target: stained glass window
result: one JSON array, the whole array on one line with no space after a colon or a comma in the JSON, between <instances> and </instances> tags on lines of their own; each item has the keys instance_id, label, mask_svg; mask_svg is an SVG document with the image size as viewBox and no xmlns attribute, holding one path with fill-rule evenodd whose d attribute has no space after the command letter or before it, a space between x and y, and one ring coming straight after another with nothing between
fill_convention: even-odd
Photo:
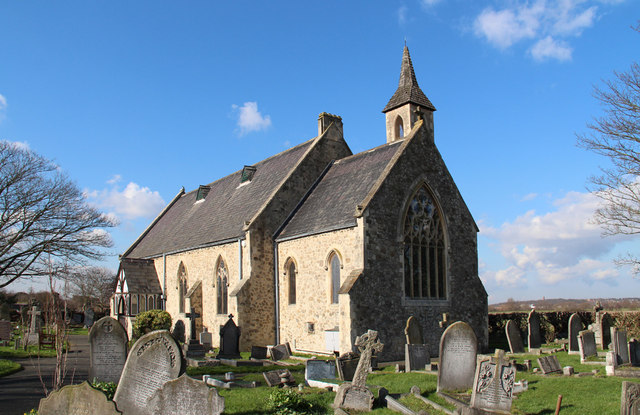
<instances>
[{"instance_id":1,"label":"stained glass window","mask_svg":"<svg viewBox=\"0 0 640 415\"><path fill-rule=\"evenodd\" d=\"M228 271L224 261L222 258L220 258L216 272L217 290L217 314L227 314L228 310Z\"/></svg>"},{"instance_id":2,"label":"stained glass window","mask_svg":"<svg viewBox=\"0 0 640 415\"><path fill-rule=\"evenodd\" d=\"M404 269L405 295L410 298L441 299L446 299L447 292L446 281L446 255L444 230L441 215L428 189L423 184L413 196L406 213L404 225Z\"/></svg>"},{"instance_id":3,"label":"stained glass window","mask_svg":"<svg viewBox=\"0 0 640 415\"><path fill-rule=\"evenodd\" d=\"M331 302L335 304L339 303L338 302L338 294L340 286L340 270L341 266L339 256L335 253L333 253L330 260L331 284Z\"/></svg>"},{"instance_id":4,"label":"stained glass window","mask_svg":"<svg viewBox=\"0 0 640 415\"><path fill-rule=\"evenodd\" d=\"M178 274L178 288L179 310L180 314L185 312L185 298L187 291L187 275L186 270L183 263L180 263Z\"/></svg>"},{"instance_id":5,"label":"stained glass window","mask_svg":"<svg viewBox=\"0 0 640 415\"><path fill-rule=\"evenodd\" d=\"M296 304L296 269L294 261L290 261L288 268L289 293L289 304Z\"/></svg>"}]
</instances>

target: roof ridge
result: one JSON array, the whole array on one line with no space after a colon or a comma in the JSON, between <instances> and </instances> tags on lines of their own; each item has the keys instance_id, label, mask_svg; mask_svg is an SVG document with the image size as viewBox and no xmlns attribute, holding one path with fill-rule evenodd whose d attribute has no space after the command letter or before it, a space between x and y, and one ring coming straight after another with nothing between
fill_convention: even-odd
<instances>
[{"instance_id":1,"label":"roof ridge","mask_svg":"<svg viewBox=\"0 0 640 415\"><path fill-rule=\"evenodd\" d=\"M400 144L403 140L397 140L390 143L385 143L370 149L361 151L361 152L350 155L335 161L335 164L340 164L344 162L348 162L363 156L372 152L376 151L396 145Z\"/></svg>"}]
</instances>

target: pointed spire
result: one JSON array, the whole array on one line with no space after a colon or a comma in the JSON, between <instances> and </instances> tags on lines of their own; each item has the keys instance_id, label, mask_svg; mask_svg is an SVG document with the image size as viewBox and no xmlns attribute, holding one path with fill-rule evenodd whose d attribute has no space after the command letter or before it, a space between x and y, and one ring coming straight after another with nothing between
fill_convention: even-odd
<instances>
[{"instance_id":1,"label":"pointed spire","mask_svg":"<svg viewBox=\"0 0 640 415\"><path fill-rule=\"evenodd\" d=\"M398 88L383 110L384 113L408 103L412 103L435 112L435 108L419 87L414 71L408 48L405 43L403 54L400 78Z\"/></svg>"}]
</instances>

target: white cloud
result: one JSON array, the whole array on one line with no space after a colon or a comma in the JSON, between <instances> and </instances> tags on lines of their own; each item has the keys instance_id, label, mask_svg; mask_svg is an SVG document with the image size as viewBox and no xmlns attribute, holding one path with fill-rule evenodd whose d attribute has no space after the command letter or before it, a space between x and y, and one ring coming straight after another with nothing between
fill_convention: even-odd
<instances>
[{"instance_id":1,"label":"white cloud","mask_svg":"<svg viewBox=\"0 0 640 415\"><path fill-rule=\"evenodd\" d=\"M513 0L508 6L500 8L487 7L474 19L473 28L476 36L483 38L496 47L504 50L520 42L531 40L535 44L529 48L531 56L537 60L555 59L561 61L571 60L572 49L567 42L567 38L580 36L585 29L592 27L598 17L598 7L596 3L613 5L620 1L584 0L536 0L532 2L523 0Z\"/></svg>"},{"instance_id":2,"label":"white cloud","mask_svg":"<svg viewBox=\"0 0 640 415\"><path fill-rule=\"evenodd\" d=\"M242 106L232 105L233 109L239 112L237 124L239 128L238 135L242 136L250 132L265 130L271 125L271 120L269 115L263 116L258 110L257 102L245 102Z\"/></svg>"},{"instance_id":3,"label":"white cloud","mask_svg":"<svg viewBox=\"0 0 640 415\"><path fill-rule=\"evenodd\" d=\"M86 192L88 198L101 208L111 211L108 213L117 218L122 217L129 220L141 218L154 218L164 207L166 203L157 191L153 191L147 187L143 187L133 182L129 182L126 187L122 190L117 186L117 182L121 179L118 174L107 182L112 186L109 189L97 190Z\"/></svg>"},{"instance_id":4,"label":"white cloud","mask_svg":"<svg viewBox=\"0 0 640 415\"><path fill-rule=\"evenodd\" d=\"M545 38L540 40L531 48L530 52L534 59L538 61L543 61L551 58L563 61L571 60L572 56L572 50L565 41L555 41L550 35Z\"/></svg>"},{"instance_id":5,"label":"white cloud","mask_svg":"<svg viewBox=\"0 0 640 415\"><path fill-rule=\"evenodd\" d=\"M402 26L407 22L407 18L408 8L406 5L403 5L398 8L397 13L398 25Z\"/></svg>"},{"instance_id":6,"label":"white cloud","mask_svg":"<svg viewBox=\"0 0 640 415\"><path fill-rule=\"evenodd\" d=\"M27 150L27 151L30 150L30 147L28 143L27 142L13 141L5 141L8 143L18 149Z\"/></svg>"},{"instance_id":7,"label":"white cloud","mask_svg":"<svg viewBox=\"0 0 640 415\"><path fill-rule=\"evenodd\" d=\"M442 1L443 0L420 0L421 4L426 7L431 7Z\"/></svg>"},{"instance_id":8,"label":"white cloud","mask_svg":"<svg viewBox=\"0 0 640 415\"><path fill-rule=\"evenodd\" d=\"M599 259L611 251L617 243L630 238L625 236L608 237L604 238L601 234L602 230L593 221L593 215L601 200L589 193L570 192L562 198L555 201L553 211L540 215L530 211L510 222L505 223L498 228L481 225L481 234L497 241L498 249L508 265L505 269L494 271L486 271L483 278L493 280L500 286L513 286L524 285L532 281L553 284L564 280L579 279L587 282L600 281L615 284L618 273L611 261L603 261Z\"/></svg>"},{"instance_id":9,"label":"white cloud","mask_svg":"<svg viewBox=\"0 0 640 415\"><path fill-rule=\"evenodd\" d=\"M5 110L7 106L7 101L5 97L4 96L0 94L0 111Z\"/></svg>"},{"instance_id":10,"label":"white cloud","mask_svg":"<svg viewBox=\"0 0 640 415\"><path fill-rule=\"evenodd\" d=\"M521 201L528 201L536 199L539 195L536 193L529 193L521 198Z\"/></svg>"}]
</instances>

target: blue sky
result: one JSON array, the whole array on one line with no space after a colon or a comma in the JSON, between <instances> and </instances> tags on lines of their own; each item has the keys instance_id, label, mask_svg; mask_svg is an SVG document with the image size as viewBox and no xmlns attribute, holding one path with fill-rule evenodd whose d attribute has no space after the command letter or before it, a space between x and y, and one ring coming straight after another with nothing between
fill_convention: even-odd
<instances>
[{"instance_id":1,"label":"blue sky","mask_svg":"<svg viewBox=\"0 0 640 415\"><path fill-rule=\"evenodd\" d=\"M507 1L431 0L345 2L153 1L0 2L0 139L18 142L57 162L87 193L88 200L121 220L112 233L115 245L104 265L117 268L117 258L182 186L191 190L317 135L317 115L324 111L343 116L345 136L354 153L385 143L384 106L397 87L403 46L406 38L420 86L435 106L435 141L479 226L480 273L492 303L511 299L620 297L637 296L640 281L632 278L629 270L613 266L612 259L623 252L640 248L639 238L603 237L590 219L597 202L586 190L587 180L607 161L576 147L575 134L586 131L586 123L603 110L592 96L592 87L628 68L639 54L640 35L632 30L640 18L639 3L631 0L511 0Z\"/></svg>"}]
</instances>

